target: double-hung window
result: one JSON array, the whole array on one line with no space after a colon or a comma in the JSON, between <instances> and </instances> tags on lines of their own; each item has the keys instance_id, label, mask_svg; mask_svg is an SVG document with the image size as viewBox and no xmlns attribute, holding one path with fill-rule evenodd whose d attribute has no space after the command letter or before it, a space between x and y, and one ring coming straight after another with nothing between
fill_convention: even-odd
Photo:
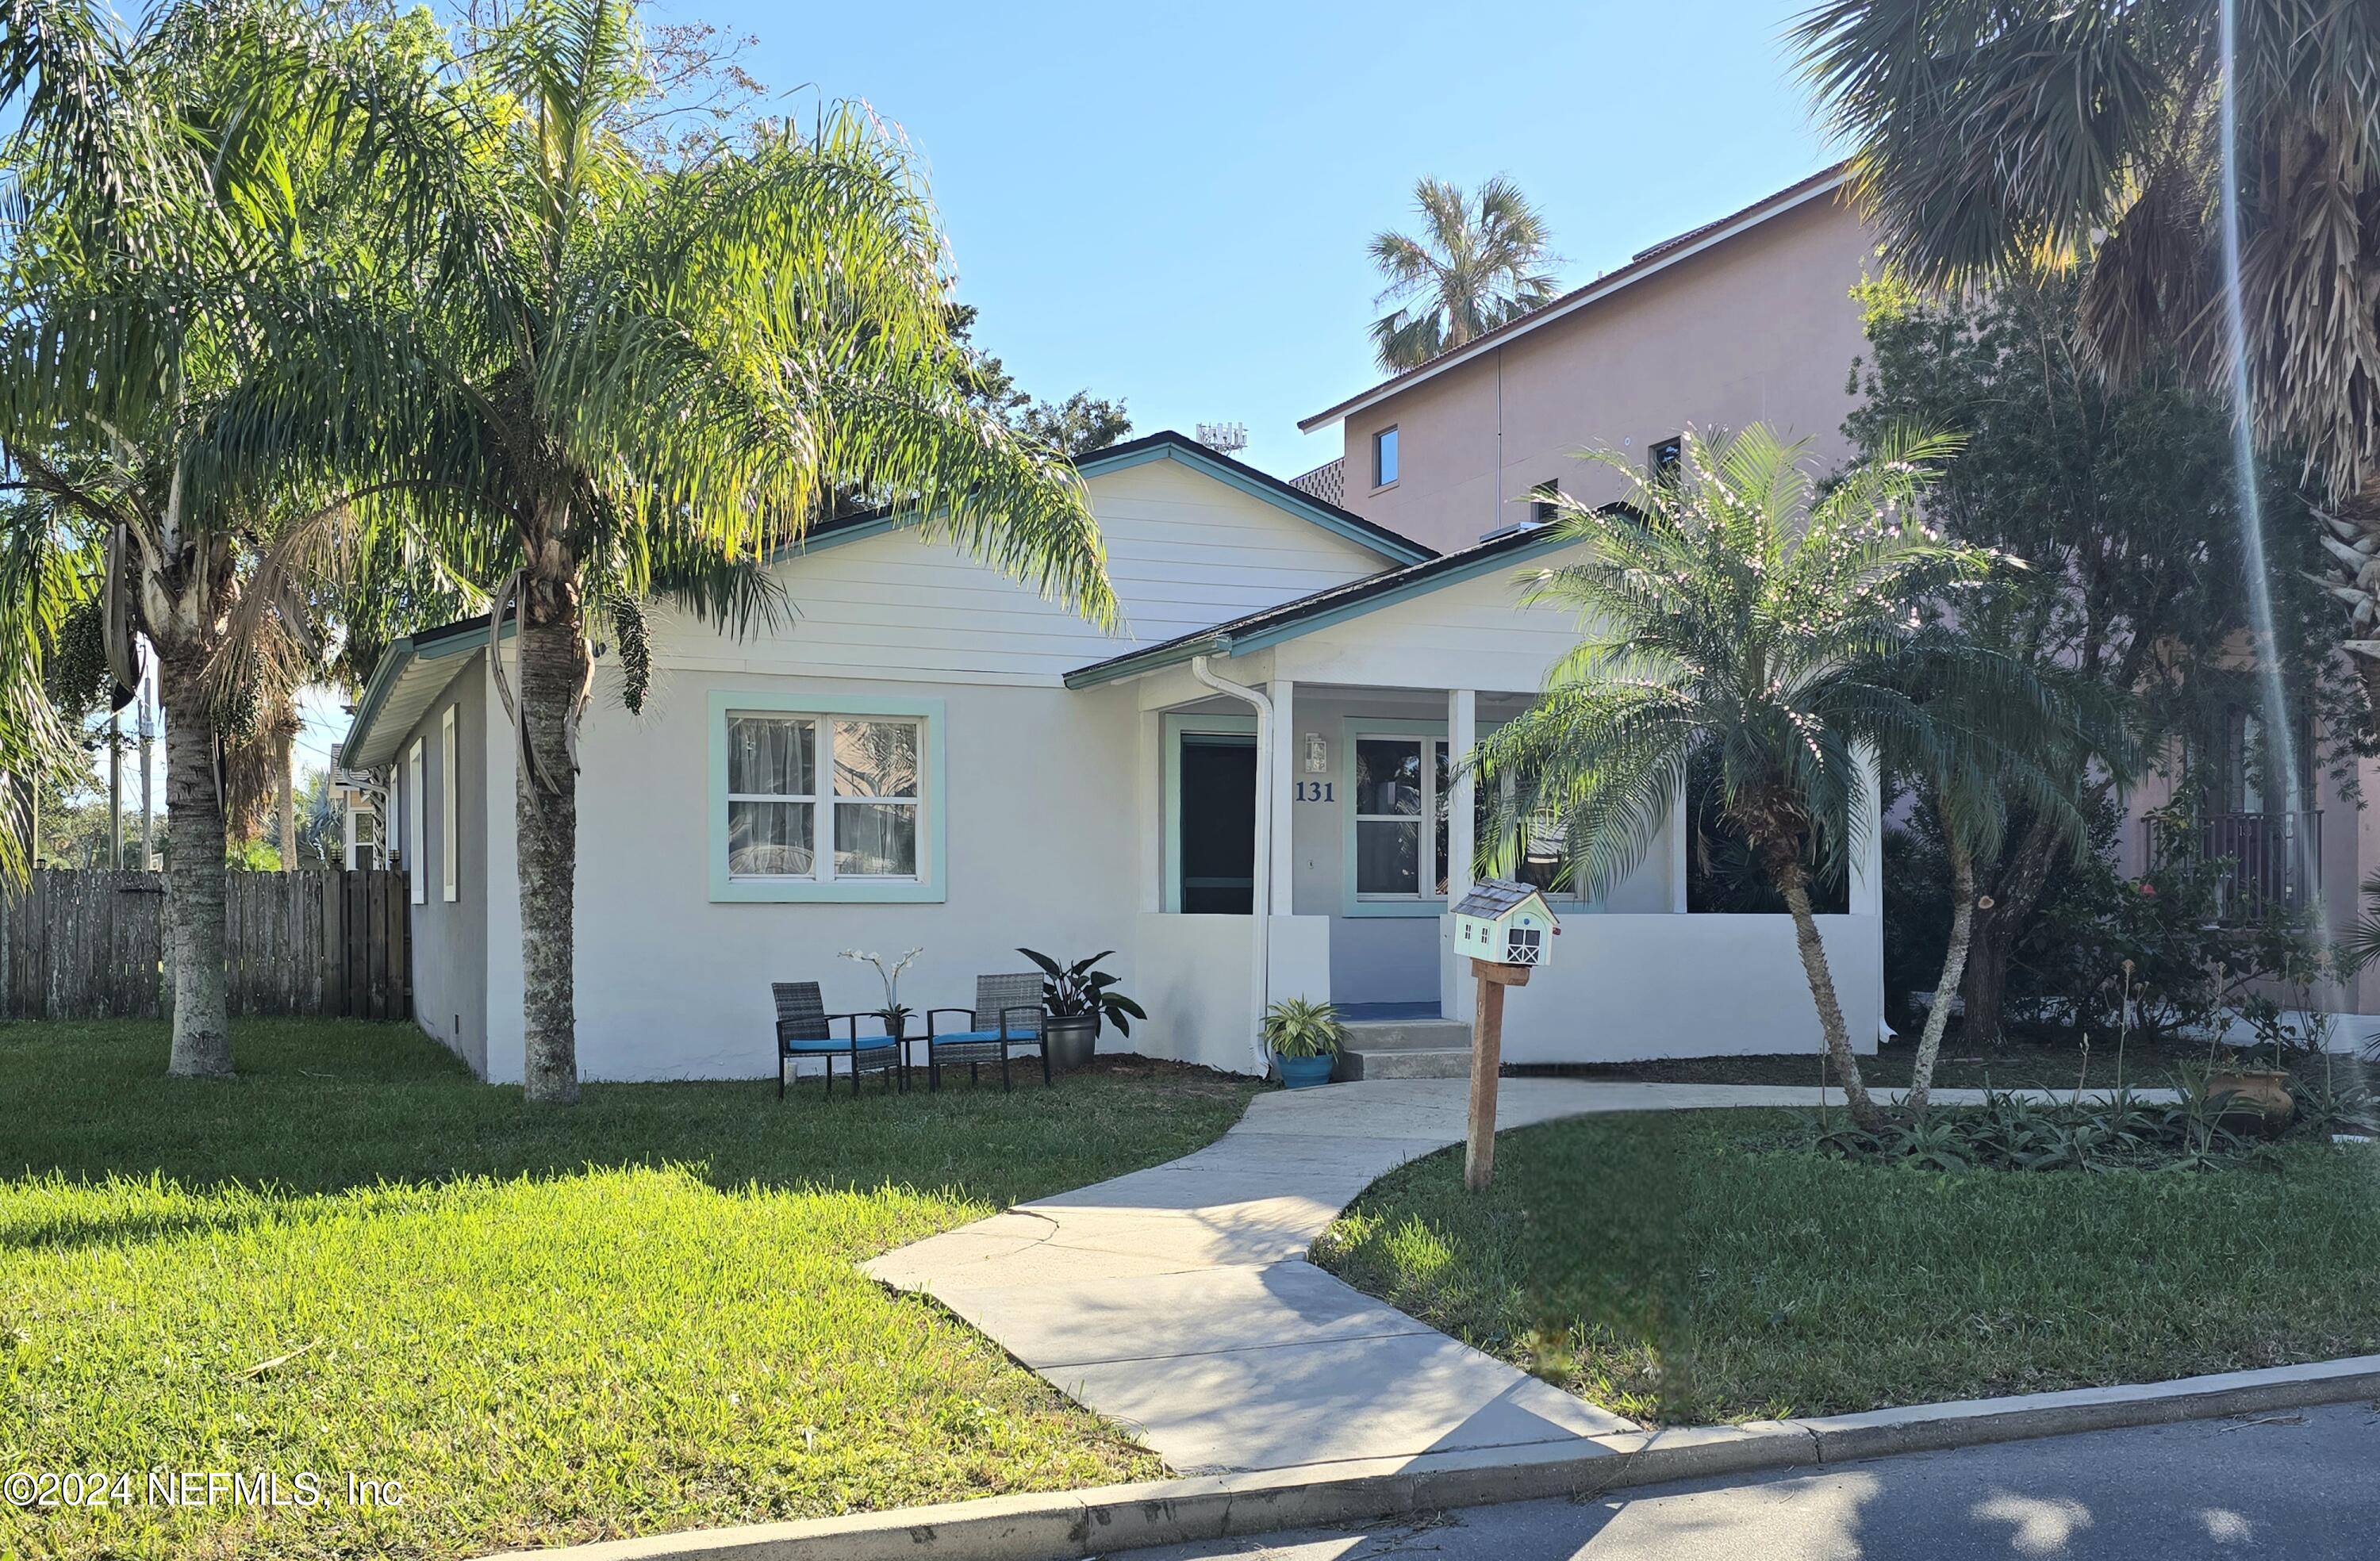
<instances>
[{"instance_id":1,"label":"double-hung window","mask_svg":"<svg viewBox=\"0 0 2380 1561\"><path fill-rule=\"evenodd\" d=\"M726 870L730 879L797 880L821 884L916 882L922 878L921 839L923 722L917 718L730 710L726 714Z\"/></svg>"}]
</instances>

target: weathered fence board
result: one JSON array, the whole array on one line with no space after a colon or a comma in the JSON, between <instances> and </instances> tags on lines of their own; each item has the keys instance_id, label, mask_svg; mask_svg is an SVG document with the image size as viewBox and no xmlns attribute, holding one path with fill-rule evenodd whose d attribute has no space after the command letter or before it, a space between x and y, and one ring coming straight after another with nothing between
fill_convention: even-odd
<instances>
[{"instance_id":1,"label":"weathered fence board","mask_svg":"<svg viewBox=\"0 0 2380 1561\"><path fill-rule=\"evenodd\" d=\"M293 873L231 873L226 883L226 989L233 1014L318 1014L382 1018L409 1017L409 902L405 876L392 871L306 870ZM43 869L20 891L0 890L0 1018L164 1017L170 1004L164 930L165 878L159 873Z\"/></svg>"}]
</instances>

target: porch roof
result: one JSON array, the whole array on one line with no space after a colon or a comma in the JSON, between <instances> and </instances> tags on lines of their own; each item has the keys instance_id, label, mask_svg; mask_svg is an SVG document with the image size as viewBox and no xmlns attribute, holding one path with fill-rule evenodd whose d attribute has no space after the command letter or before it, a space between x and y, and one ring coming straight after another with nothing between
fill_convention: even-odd
<instances>
[{"instance_id":1,"label":"porch roof","mask_svg":"<svg viewBox=\"0 0 2380 1561\"><path fill-rule=\"evenodd\" d=\"M1228 622L1075 669L1065 675L1066 687L1079 689L1142 675L1202 656L1232 657L1250 653L1575 543L1556 526L1525 526L1471 547L1336 586Z\"/></svg>"}]
</instances>

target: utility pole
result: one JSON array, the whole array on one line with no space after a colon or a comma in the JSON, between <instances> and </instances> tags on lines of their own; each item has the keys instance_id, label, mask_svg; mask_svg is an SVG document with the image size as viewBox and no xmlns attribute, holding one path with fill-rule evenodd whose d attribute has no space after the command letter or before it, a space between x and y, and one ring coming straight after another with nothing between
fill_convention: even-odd
<instances>
[{"instance_id":1,"label":"utility pole","mask_svg":"<svg viewBox=\"0 0 2380 1561\"><path fill-rule=\"evenodd\" d=\"M110 839L107 863L111 870L121 870L123 836L121 757L122 754L120 709L111 711L108 732L109 764L109 813Z\"/></svg>"},{"instance_id":2,"label":"utility pole","mask_svg":"<svg viewBox=\"0 0 2380 1561\"><path fill-rule=\"evenodd\" d=\"M293 873L297 868L298 850L295 819L293 765L293 737L285 732L278 740L278 825L280 839L281 870Z\"/></svg>"},{"instance_id":3,"label":"utility pole","mask_svg":"<svg viewBox=\"0 0 2380 1561\"><path fill-rule=\"evenodd\" d=\"M152 762L154 728L148 691L144 685L140 700L138 724L140 761L140 871L151 871L154 861L152 850Z\"/></svg>"}]
</instances>

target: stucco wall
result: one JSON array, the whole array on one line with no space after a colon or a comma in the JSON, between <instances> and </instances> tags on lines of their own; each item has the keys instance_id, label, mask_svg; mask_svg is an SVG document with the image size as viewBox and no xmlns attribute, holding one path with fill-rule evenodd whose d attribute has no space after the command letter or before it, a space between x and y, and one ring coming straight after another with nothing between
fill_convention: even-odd
<instances>
[{"instance_id":1,"label":"stucco wall","mask_svg":"<svg viewBox=\"0 0 2380 1561\"><path fill-rule=\"evenodd\" d=\"M1578 462L1575 454L1586 446L1618 449L1641 467L1649 444L1692 427L1738 429L1763 420L1791 436L1811 438L1813 459L1829 465L1849 454L1839 427L1851 405L1849 372L1866 344L1850 291L1873 266L1874 242L1855 215L1831 197L1820 197L1562 318L1517 335L1504 347L1415 384L1345 419L1346 508L1446 551L1526 518L1529 489L1548 478L1592 502L1619 493L1618 475ZM1391 424L1399 429L1401 478L1390 488L1372 488L1372 435Z\"/></svg>"},{"instance_id":2,"label":"stucco wall","mask_svg":"<svg viewBox=\"0 0 2380 1561\"><path fill-rule=\"evenodd\" d=\"M451 1048L482 1076L488 1075L487 906L488 765L485 761L487 677L483 653L474 652L405 738L398 752L400 774L417 738L423 745L423 840L403 840L408 875L424 885L423 902L410 906L415 1011L420 1028ZM450 829L457 829L455 899L448 901L443 894L443 844ZM443 778L450 765L455 766L456 818L446 817ZM455 711L455 754L448 750L443 716L450 708ZM408 804L396 809L401 836L412 811Z\"/></svg>"},{"instance_id":3,"label":"stucco wall","mask_svg":"<svg viewBox=\"0 0 2380 1561\"><path fill-rule=\"evenodd\" d=\"M1548 966L1534 973L1528 986L1507 994L1503 1054L1510 1062L1600 1061L1658 1057L1808 1052L1815 1063L1820 1042L1815 1009L1801 967L1790 919L1786 916L1593 914L1564 918ZM1852 1043L1864 1055L1876 1049L1881 1015L1881 941L1875 915L1835 915L1817 918Z\"/></svg>"}]
</instances>

